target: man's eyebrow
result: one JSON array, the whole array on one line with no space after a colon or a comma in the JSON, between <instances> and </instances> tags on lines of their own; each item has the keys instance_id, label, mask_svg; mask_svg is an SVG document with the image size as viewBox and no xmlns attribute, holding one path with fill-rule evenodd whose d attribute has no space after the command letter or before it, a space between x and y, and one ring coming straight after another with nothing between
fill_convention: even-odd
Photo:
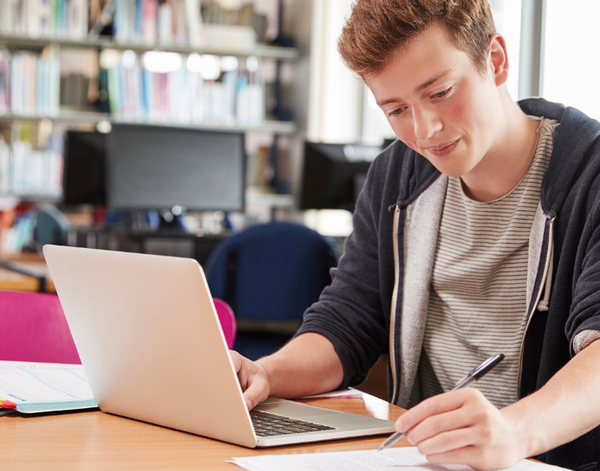
<instances>
[{"instance_id":1,"label":"man's eyebrow","mask_svg":"<svg viewBox=\"0 0 600 471\"><path fill-rule=\"evenodd\" d=\"M420 92L429 87L437 81L443 78L449 74L453 70L450 68L438 74L425 82L416 88L415 92Z\"/></svg>"},{"instance_id":2,"label":"man's eyebrow","mask_svg":"<svg viewBox=\"0 0 600 471\"><path fill-rule=\"evenodd\" d=\"M426 81L417 87L415 90L416 93L422 92L424 90L429 87L437 81L451 73L453 69L449 67L449 69L443 71L431 78ZM376 103L381 107L387 104L394 102L401 101L397 98L392 98Z\"/></svg>"}]
</instances>

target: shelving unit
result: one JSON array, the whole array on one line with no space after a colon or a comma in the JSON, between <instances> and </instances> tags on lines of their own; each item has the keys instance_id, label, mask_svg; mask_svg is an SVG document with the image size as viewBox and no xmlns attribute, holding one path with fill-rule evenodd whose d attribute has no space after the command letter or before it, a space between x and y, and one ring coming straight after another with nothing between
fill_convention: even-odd
<instances>
[{"instance_id":1,"label":"shelving unit","mask_svg":"<svg viewBox=\"0 0 600 471\"><path fill-rule=\"evenodd\" d=\"M29 37L0 35L0 44L18 47L40 48L48 46L78 48L85 48L127 50L131 50L135 52L147 52L151 51L164 52L171 52L185 54L195 53L222 56L234 56L239 57L256 56L257 58L274 59L286 61L292 61L299 58L299 52L297 48L283 47L259 44L252 45L248 47L232 46L223 45L219 46L210 45L205 47L158 44L149 44L137 42L122 42L104 38L79 40L74 40L66 38L33 38Z\"/></svg>"},{"instance_id":2,"label":"shelving unit","mask_svg":"<svg viewBox=\"0 0 600 471\"><path fill-rule=\"evenodd\" d=\"M13 123L32 123L36 127L40 126L60 132L71 127L92 127L104 122L168 126L191 129L231 132L255 133L259 136L273 136L273 149L278 148L278 136L294 136L298 129L294 122L273 119L267 115L263 119L236 114L223 117L204 113L199 117L184 113L184 117L172 113L182 98L169 98L175 105L168 104L157 113L151 107L158 103L148 104L146 97L122 87L131 85L130 76L120 70L117 75L122 82L117 84L121 94L129 100L141 100L134 104L134 111L114 107L111 102L111 113L91 111L84 108L76 110L69 106L60 106L56 109L56 102L42 112L23 108L26 112L11 110L11 103L3 109L0 95L0 133L3 126L5 140L10 146L16 134L6 129L13 130ZM101 36L76 39L65 37L37 37L8 34L0 34L0 60L2 49L8 53L9 58L21 51L28 51L34 55L42 54L58 58L61 52L71 49L86 49L98 51L115 51L119 54L133 52L139 65L135 72L140 83L135 87L141 87L144 80L145 69L141 64L143 54L150 52L178 53L184 61L191 54L240 58L240 75L245 69L241 66L243 58L256 58L260 74L266 63L276 64L277 71L274 81L279 80L279 67L282 62L294 62L300 58L299 48L252 43L247 46L232 44L207 44L203 46L187 45L176 43L152 43L136 41L123 41ZM25 201L35 200L37 196L44 201L59 200L55 195L46 196L42 193L30 192L26 194L6 184L6 176L2 181L2 173L7 174L6 162L10 160L13 166L13 158L2 157L2 146L0 142L0 183L5 182L4 186L0 185L0 193L14 195ZM252 203L272 207L293 207L293 198L289 195L276 199L267 192L257 192L251 189L248 197ZM260 102L265 107L267 101L278 102L280 87L276 82L268 93L273 93L273 99L264 96L267 92L264 82L259 82L262 89ZM111 97L111 77L106 85ZM276 163L277 150L274 150L272 161ZM4 84L0 76L0 93ZM151 81L149 86L162 86ZM239 91L236 85L234 98ZM157 92L150 88L150 95Z\"/></svg>"},{"instance_id":3,"label":"shelving unit","mask_svg":"<svg viewBox=\"0 0 600 471\"><path fill-rule=\"evenodd\" d=\"M182 128L205 130L227 131L236 132L263 132L284 135L292 134L296 132L296 124L288 121L266 120L259 124L222 124L200 123L176 123L172 122L134 119L127 119L115 117L108 113L100 113L81 111L61 111L55 115L21 114L10 113L0 114L0 122L23 121L39 121L46 120L58 123L73 124L95 124L105 121L116 123L131 123L153 125L170 126Z\"/></svg>"},{"instance_id":4,"label":"shelving unit","mask_svg":"<svg viewBox=\"0 0 600 471\"><path fill-rule=\"evenodd\" d=\"M57 204L61 202L61 196L53 194L43 194L15 193L0 193L0 199L7 197L15 197L20 201L26 203L37 203L41 202L46 203L53 203Z\"/></svg>"}]
</instances>

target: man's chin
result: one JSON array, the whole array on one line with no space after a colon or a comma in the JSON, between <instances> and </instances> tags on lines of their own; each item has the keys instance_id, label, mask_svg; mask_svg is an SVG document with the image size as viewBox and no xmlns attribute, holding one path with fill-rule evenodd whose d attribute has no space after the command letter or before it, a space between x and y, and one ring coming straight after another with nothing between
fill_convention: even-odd
<instances>
[{"instance_id":1,"label":"man's chin","mask_svg":"<svg viewBox=\"0 0 600 471\"><path fill-rule=\"evenodd\" d=\"M463 167L452 166L442 165L434 165L437 169L439 171L443 174L449 177L462 177L469 173L470 169Z\"/></svg>"}]
</instances>

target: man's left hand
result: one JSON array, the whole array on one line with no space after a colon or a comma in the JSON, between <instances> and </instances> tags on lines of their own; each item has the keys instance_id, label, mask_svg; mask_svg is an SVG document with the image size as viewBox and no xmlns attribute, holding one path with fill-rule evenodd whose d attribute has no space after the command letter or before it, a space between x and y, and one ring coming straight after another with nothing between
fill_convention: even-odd
<instances>
[{"instance_id":1,"label":"man's left hand","mask_svg":"<svg viewBox=\"0 0 600 471\"><path fill-rule=\"evenodd\" d=\"M501 412L483 396L481 392L473 388L465 388L438 395L425 400L402 415L396 423L396 429L400 432L407 432L407 438L410 444L418 447L419 451L426 456L430 463L441 464L465 464L477 469L497 469L511 466L524 457L521 450L520 441L515 428Z\"/></svg>"}]
</instances>

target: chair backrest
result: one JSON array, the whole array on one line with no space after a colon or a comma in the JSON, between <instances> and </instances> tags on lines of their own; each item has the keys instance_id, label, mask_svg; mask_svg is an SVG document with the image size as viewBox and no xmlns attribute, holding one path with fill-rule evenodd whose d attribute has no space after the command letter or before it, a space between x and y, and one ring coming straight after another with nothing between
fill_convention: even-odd
<instances>
[{"instance_id":1,"label":"chair backrest","mask_svg":"<svg viewBox=\"0 0 600 471\"><path fill-rule=\"evenodd\" d=\"M51 294L23 292L0 291L0 333L0 360L81 364L80 359L62 309L58 296ZM224 334L228 347L233 348L236 335L236 325L234 313L227 303L219 299L214 299L215 306Z\"/></svg>"},{"instance_id":2,"label":"chair backrest","mask_svg":"<svg viewBox=\"0 0 600 471\"><path fill-rule=\"evenodd\" d=\"M0 340L0 360L43 362L81 364L80 360L62 309L58 297L52 294L22 292L0 291L0 325L2 326Z\"/></svg>"},{"instance_id":3,"label":"chair backrest","mask_svg":"<svg viewBox=\"0 0 600 471\"><path fill-rule=\"evenodd\" d=\"M234 313L230 306L224 301L217 298L213 298L214 305L219 318L226 341L229 349L232 349L234 345L236 336L236 322Z\"/></svg>"},{"instance_id":4,"label":"chair backrest","mask_svg":"<svg viewBox=\"0 0 600 471\"><path fill-rule=\"evenodd\" d=\"M329 270L336 265L337 261L332 245L320 234L300 224L284 222L275 222L250 228L225 240L215 248L206 265L205 270L212 295L228 302L232 306L237 318L265 321L299 321L307 308L318 299L321 292L331 281Z\"/></svg>"}]
</instances>

